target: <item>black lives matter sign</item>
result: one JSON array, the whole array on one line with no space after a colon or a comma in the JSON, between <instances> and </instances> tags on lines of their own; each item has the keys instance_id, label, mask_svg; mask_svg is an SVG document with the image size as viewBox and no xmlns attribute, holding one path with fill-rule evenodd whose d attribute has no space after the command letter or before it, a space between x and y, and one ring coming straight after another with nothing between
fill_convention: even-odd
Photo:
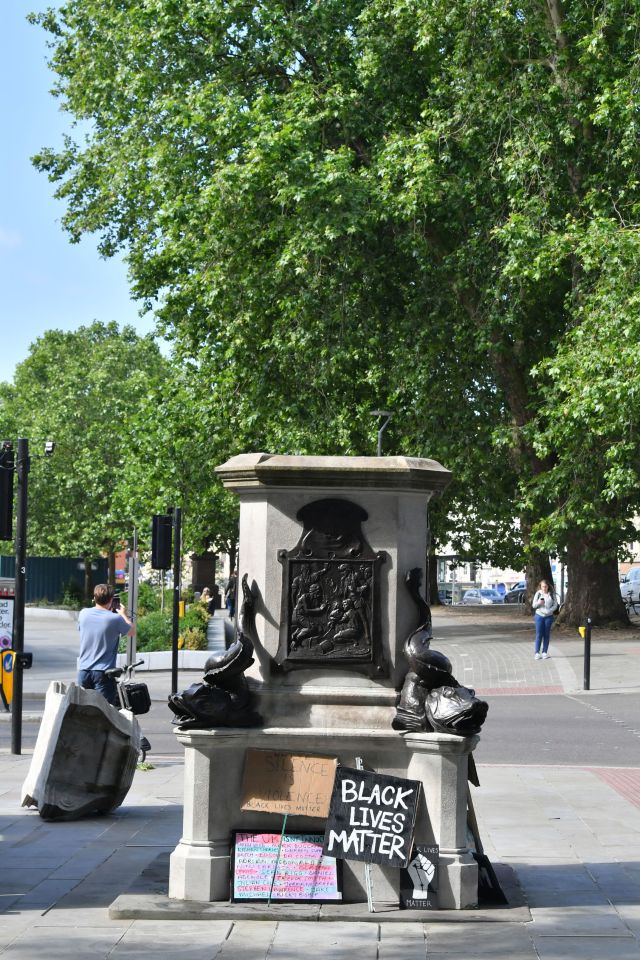
<instances>
[{"instance_id":1,"label":"black lives matter sign","mask_svg":"<svg viewBox=\"0 0 640 960\"><path fill-rule=\"evenodd\" d=\"M421 786L421 782L339 766L336 773L329 814L325 832L323 851L325 855L350 860L357 860L400 868L406 867L409 863L416 815Z\"/></svg>"}]
</instances>

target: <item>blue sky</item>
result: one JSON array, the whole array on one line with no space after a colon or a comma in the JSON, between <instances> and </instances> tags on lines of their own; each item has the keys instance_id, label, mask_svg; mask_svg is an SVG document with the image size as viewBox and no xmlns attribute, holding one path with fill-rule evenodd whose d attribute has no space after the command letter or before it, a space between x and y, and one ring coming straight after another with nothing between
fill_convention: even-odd
<instances>
[{"instance_id":1,"label":"blue sky","mask_svg":"<svg viewBox=\"0 0 640 960\"><path fill-rule=\"evenodd\" d=\"M71 244L59 223L65 207L53 198L54 185L32 167L29 158L43 146L59 146L70 121L49 92L54 77L47 67L46 32L25 22L27 13L51 6L51 0L4 0L0 14L0 114L3 134L0 143L0 380L12 380L16 364L27 357L30 344L49 328L72 330L95 320L132 324L141 334L153 330L153 316L139 317L139 305L130 299L125 264L120 260L103 260L98 254L96 237L87 237L79 244Z\"/></svg>"}]
</instances>

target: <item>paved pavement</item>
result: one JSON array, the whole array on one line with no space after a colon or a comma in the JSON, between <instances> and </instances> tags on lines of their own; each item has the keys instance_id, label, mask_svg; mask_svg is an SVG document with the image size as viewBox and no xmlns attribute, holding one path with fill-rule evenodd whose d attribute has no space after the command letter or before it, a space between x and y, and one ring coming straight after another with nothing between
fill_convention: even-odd
<instances>
[{"instance_id":1,"label":"paved pavement","mask_svg":"<svg viewBox=\"0 0 640 960\"><path fill-rule=\"evenodd\" d=\"M163 856L174 847L181 833L182 762L178 754L154 760L154 770L138 771L124 806L110 815L67 824L44 824L36 812L19 808L20 787L31 757L13 757L6 752L8 727L3 724L0 733L0 815L0 957L21 960L40 958L86 960L180 957L186 960L297 960L309 952L336 960L356 955L363 960L412 960L426 957L453 960L640 960L640 739L636 765L582 763L578 765L526 764L527 744L522 742L522 763L479 763L481 787L474 790L474 801L487 854L514 869L530 908L531 922L477 922L472 912L451 921L384 923L313 923L277 921L117 921L109 919L108 907ZM449 655L461 680L494 697L529 696L532 704L546 702L553 693L572 693L598 710L618 691L640 691L640 634L600 641L595 630L591 693L582 693L581 643L568 634L553 638L550 661L534 661L530 623L470 616L453 610L434 616L438 648ZM166 676L151 680L159 696L165 697ZM631 717L620 735L631 735Z\"/></svg>"}]
</instances>

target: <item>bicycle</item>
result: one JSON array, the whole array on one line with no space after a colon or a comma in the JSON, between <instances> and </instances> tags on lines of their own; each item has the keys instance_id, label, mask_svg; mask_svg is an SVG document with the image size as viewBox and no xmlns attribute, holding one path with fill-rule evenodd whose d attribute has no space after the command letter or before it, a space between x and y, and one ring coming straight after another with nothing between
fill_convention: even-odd
<instances>
[{"instance_id":1,"label":"bicycle","mask_svg":"<svg viewBox=\"0 0 640 960\"><path fill-rule=\"evenodd\" d=\"M634 615L639 613L637 608L640 604L640 596L638 600L634 600L632 591L629 591L626 597L623 597L623 600L627 614L630 615L633 610Z\"/></svg>"},{"instance_id":2,"label":"bicycle","mask_svg":"<svg viewBox=\"0 0 640 960\"><path fill-rule=\"evenodd\" d=\"M140 682L132 682L133 672L135 668L143 664L144 660L142 659L127 666L114 668L105 672L106 676L113 678L116 682L117 691L120 708L129 711L135 715L145 714L150 710L151 700L147 684ZM151 745L147 738L141 734L139 749L140 753L139 762L144 762L147 754L151 749Z\"/></svg>"}]
</instances>

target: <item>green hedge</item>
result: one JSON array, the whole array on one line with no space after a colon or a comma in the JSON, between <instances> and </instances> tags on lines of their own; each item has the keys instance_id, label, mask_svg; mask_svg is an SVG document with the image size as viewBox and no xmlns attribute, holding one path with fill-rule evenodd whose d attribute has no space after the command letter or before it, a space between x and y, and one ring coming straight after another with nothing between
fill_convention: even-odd
<instances>
[{"instance_id":1,"label":"green hedge","mask_svg":"<svg viewBox=\"0 0 640 960\"><path fill-rule=\"evenodd\" d=\"M149 652L167 650L171 650L172 626L172 617L171 612L165 613L157 610L138 617L137 626L137 639L136 648L138 652ZM206 609L203 605L197 604L189 608L179 622L179 634L182 638L184 649L207 650L207 631L208 615ZM126 640L123 646L126 648Z\"/></svg>"}]
</instances>

